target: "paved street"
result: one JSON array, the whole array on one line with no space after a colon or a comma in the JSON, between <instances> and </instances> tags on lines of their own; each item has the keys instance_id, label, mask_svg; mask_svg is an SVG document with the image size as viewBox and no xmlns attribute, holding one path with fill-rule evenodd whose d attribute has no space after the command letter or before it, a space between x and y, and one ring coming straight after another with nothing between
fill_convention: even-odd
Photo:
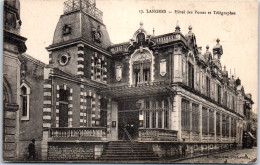
<instances>
[{"instance_id":1,"label":"paved street","mask_svg":"<svg viewBox=\"0 0 260 165\"><path fill-rule=\"evenodd\" d=\"M245 149L235 150L227 152L210 155L208 157L206 156L189 159L173 162L176 163L212 163L223 164L221 163L230 164L243 164L252 163L256 161L257 155L257 148L255 147L252 149Z\"/></svg>"}]
</instances>

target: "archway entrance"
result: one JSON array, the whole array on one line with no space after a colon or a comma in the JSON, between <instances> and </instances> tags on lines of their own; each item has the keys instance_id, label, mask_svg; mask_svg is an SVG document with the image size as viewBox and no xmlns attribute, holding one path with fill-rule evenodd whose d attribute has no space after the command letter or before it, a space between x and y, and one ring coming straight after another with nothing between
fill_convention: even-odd
<instances>
[{"instance_id":1,"label":"archway entrance","mask_svg":"<svg viewBox=\"0 0 260 165\"><path fill-rule=\"evenodd\" d=\"M124 130L124 128L125 128L132 138L133 140L137 140L138 136L139 120L139 110L135 108L137 107L135 105L136 101L131 101L127 102L119 102L118 111L118 128L119 126L118 133L118 139L121 140L129 140L129 139Z\"/></svg>"}]
</instances>

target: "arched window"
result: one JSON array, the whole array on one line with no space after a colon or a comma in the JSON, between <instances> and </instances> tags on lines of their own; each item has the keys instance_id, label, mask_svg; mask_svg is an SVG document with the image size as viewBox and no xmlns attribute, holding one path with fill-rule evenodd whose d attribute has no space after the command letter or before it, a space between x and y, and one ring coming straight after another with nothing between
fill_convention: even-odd
<instances>
[{"instance_id":1,"label":"arched window","mask_svg":"<svg viewBox=\"0 0 260 165\"><path fill-rule=\"evenodd\" d=\"M23 83L21 86L21 120L29 120L29 113L30 111L29 112L30 106L29 102L30 100L30 88L27 84Z\"/></svg>"},{"instance_id":2,"label":"arched window","mask_svg":"<svg viewBox=\"0 0 260 165\"><path fill-rule=\"evenodd\" d=\"M152 71L152 55L147 51L143 52L139 52L133 55L132 60L132 79L133 81L131 82L135 85L137 85L150 82L151 81Z\"/></svg>"}]
</instances>

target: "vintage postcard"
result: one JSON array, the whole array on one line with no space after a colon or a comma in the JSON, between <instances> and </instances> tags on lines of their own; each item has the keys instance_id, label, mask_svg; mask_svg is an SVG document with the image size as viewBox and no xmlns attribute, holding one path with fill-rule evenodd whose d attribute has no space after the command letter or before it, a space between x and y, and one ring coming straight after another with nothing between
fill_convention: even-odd
<instances>
[{"instance_id":1,"label":"vintage postcard","mask_svg":"<svg viewBox=\"0 0 260 165\"><path fill-rule=\"evenodd\" d=\"M195 163L245 164L257 162L258 75L258 2L249 0L240 1L236 0L223 1L203 0L138 0L132 1L118 0L3 0L3 7L3 87L3 121L2 162L52 162L117 163Z\"/></svg>"}]
</instances>

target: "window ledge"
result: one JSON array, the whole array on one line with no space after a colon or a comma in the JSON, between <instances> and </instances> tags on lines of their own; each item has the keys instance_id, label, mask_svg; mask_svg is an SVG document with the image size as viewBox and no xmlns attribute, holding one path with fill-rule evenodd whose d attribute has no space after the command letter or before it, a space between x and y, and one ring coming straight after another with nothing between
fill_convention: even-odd
<instances>
[{"instance_id":1,"label":"window ledge","mask_svg":"<svg viewBox=\"0 0 260 165\"><path fill-rule=\"evenodd\" d=\"M24 121L29 121L29 116L25 117L21 117L21 120Z\"/></svg>"}]
</instances>

